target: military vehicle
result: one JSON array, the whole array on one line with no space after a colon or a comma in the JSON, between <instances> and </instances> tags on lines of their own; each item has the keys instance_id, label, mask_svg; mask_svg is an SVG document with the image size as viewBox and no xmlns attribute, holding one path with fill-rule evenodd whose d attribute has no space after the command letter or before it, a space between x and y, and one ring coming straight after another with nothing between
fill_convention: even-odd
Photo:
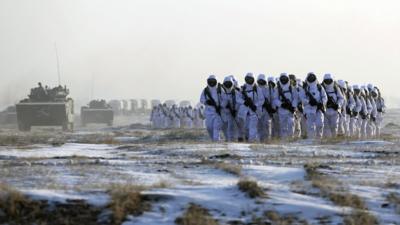
<instances>
[{"instance_id":1,"label":"military vehicle","mask_svg":"<svg viewBox=\"0 0 400 225\"><path fill-rule=\"evenodd\" d=\"M160 100L154 99L155 100L151 100L151 107L154 108L154 107L159 105L162 104Z\"/></svg>"},{"instance_id":2,"label":"military vehicle","mask_svg":"<svg viewBox=\"0 0 400 225\"><path fill-rule=\"evenodd\" d=\"M132 114L137 113L139 108L139 104L137 100L135 99L131 99L130 102L131 102L131 106L130 110Z\"/></svg>"},{"instance_id":3,"label":"military vehicle","mask_svg":"<svg viewBox=\"0 0 400 225\"><path fill-rule=\"evenodd\" d=\"M148 103L146 99L142 99L140 100L141 104L141 110L143 113L147 112L148 108Z\"/></svg>"},{"instance_id":4,"label":"military vehicle","mask_svg":"<svg viewBox=\"0 0 400 225\"><path fill-rule=\"evenodd\" d=\"M16 108L14 104L13 106L11 106L7 107L4 111L0 112L0 123L3 124L17 124Z\"/></svg>"},{"instance_id":5,"label":"military vehicle","mask_svg":"<svg viewBox=\"0 0 400 225\"><path fill-rule=\"evenodd\" d=\"M174 100L167 100L163 103L165 104L169 107L173 107L171 106L176 105L176 101Z\"/></svg>"},{"instance_id":6,"label":"military vehicle","mask_svg":"<svg viewBox=\"0 0 400 225\"><path fill-rule=\"evenodd\" d=\"M191 105L191 102L187 100L184 100L180 102L179 105L181 107L187 107Z\"/></svg>"},{"instance_id":7,"label":"military vehicle","mask_svg":"<svg viewBox=\"0 0 400 225\"><path fill-rule=\"evenodd\" d=\"M90 123L102 124L103 123L109 125L107 126L112 126L114 118L114 112L111 106L107 104L105 100L93 100L87 105L89 106L85 106L81 107L81 120L82 126L85 126Z\"/></svg>"},{"instance_id":8,"label":"military vehicle","mask_svg":"<svg viewBox=\"0 0 400 225\"><path fill-rule=\"evenodd\" d=\"M65 86L63 87L60 85L54 88L44 87L39 82L39 87L33 88L27 98L16 104L16 108L18 127L20 131L30 131L32 126L61 126L64 131L73 131L73 116L74 110L72 98L67 98L69 91Z\"/></svg>"},{"instance_id":9,"label":"military vehicle","mask_svg":"<svg viewBox=\"0 0 400 225\"><path fill-rule=\"evenodd\" d=\"M122 106L122 101L118 100L110 100L108 103L111 107L114 112L114 115L118 116L122 114L123 104Z\"/></svg>"},{"instance_id":10,"label":"military vehicle","mask_svg":"<svg viewBox=\"0 0 400 225\"><path fill-rule=\"evenodd\" d=\"M129 115L130 107L130 101L129 101L125 99L123 100L121 100L122 108L122 115L126 116Z\"/></svg>"}]
</instances>

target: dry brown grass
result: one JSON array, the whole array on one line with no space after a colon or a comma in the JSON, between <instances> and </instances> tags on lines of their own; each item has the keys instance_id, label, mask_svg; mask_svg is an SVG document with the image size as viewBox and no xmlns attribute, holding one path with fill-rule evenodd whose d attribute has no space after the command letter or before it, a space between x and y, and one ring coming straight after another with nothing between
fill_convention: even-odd
<instances>
[{"instance_id":1,"label":"dry brown grass","mask_svg":"<svg viewBox=\"0 0 400 225\"><path fill-rule=\"evenodd\" d=\"M347 193L328 193L328 196L329 200L330 200L337 205L342 206L351 207L355 209L367 209L365 202L358 196L353 194Z\"/></svg>"},{"instance_id":2,"label":"dry brown grass","mask_svg":"<svg viewBox=\"0 0 400 225\"><path fill-rule=\"evenodd\" d=\"M394 206L397 213L400 214L400 194L393 192L391 193L389 193L386 197L386 202L387 200L390 204Z\"/></svg>"},{"instance_id":3,"label":"dry brown grass","mask_svg":"<svg viewBox=\"0 0 400 225\"><path fill-rule=\"evenodd\" d=\"M63 134L59 134L55 133L54 134L48 133L42 133L32 132L30 133L9 133L1 135L0 136L0 145L7 146L25 146L35 144L50 144L54 145L62 143L65 143L66 138Z\"/></svg>"},{"instance_id":4,"label":"dry brown grass","mask_svg":"<svg viewBox=\"0 0 400 225\"><path fill-rule=\"evenodd\" d=\"M89 205L82 200L69 201L66 204L62 203L54 203L50 205L47 201L32 200L16 190L4 184L0 184L0 211L3 212L0 216L0 221L12 225L26 224L55 225L77 225L82 224L93 225L97 224L98 217L103 209Z\"/></svg>"},{"instance_id":5,"label":"dry brown grass","mask_svg":"<svg viewBox=\"0 0 400 225\"><path fill-rule=\"evenodd\" d=\"M323 197L327 198L335 204L340 206L344 206L351 207L357 209L367 209L365 202L358 196L350 193L344 188L341 182L318 171L319 168L327 168L321 165L315 164L306 164L304 167L306 171L307 177L311 182L312 186L319 189Z\"/></svg>"},{"instance_id":6,"label":"dry brown grass","mask_svg":"<svg viewBox=\"0 0 400 225\"><path fill-rule=\"evenodd\" d=\"M307 221L303 219L299 219L297 216L292 214L282 215L275 211L269 210L270 211L265 211L261 217L253 217L250 224L255 225L263 225L267 224L276 225L290 225L294 224L299 225L308 225Z\"/></svg>"},{"instance_id":7,"label":"dry brown grass","mask_svg":"<svg viewBox=\"0 0 400 225\"><path fill-rule=\"evenodd\" d=\"M338 137L324 138L319 141L319 143L325 145L333 145L345 142L355 141L359 140L359 139L355 137L351 137L337 136Z\"/></svg>"},{"instance_id":8,"label":"dry brown grass","mask_svg":"<svg viewBox=\"0 0 400 225\"><path fill-rule=\"evenodd\" d=\"M88 135L83 135L75 137L76 139L75 143L76 142L78 143L93 144L103 144L116 145L121 143L116 140L115 140L113 135L111 134L86 134Z\"/></svg>"},{"instance_id":9,"label":"dry brown grass","mask_svg":"<svg viewBox=\"0 0 400 225\"><path fill-rule=\"evenodd\" d=\"M246 179L242 179L237 183L239 190L245 193L251 198L263 197L267 197L267 195L264 191L258 184L256 181L245 178Z\"/></svg>"},{"instance_id":10,"label":"dry brown grass","mask_svg":"<svg viewBox=\"0 0 400 225\"><path fill-rule=\"evenodd\" d=\"M113 224L121 224L125 220L127 215L132 215L137 216L150 209L150 203L141 195L141 191L145 188L141 186L130 185L126 184L127 185L115 185L109 192L111 197L111 201L109 207L112 212L112 220Z\"/></svg>"},{"instance_id":11,"label":"dry brown grass","mask_svg":"<svg viewBox=\"0 0 400 225\"><path fill-rule=\"evenodd\" d=\"M217 162L219 163L215 163L215 168L219 169L231 174L238 176L242 175L241 174L242 167L240 165L234 164L230 164L222 162Z\"/></svg>"},{"instance_id":12,"label":"dry brown grass","mask_svg":"<svg viewBox=\"0 0 400 225\"><path fill-rule=\"evenodd\" d=\"M378 225L379 223L377 219L372 215L366 211L364 210L353 210L351 214L344 217L344 225Z\"/></svg>"},{"instance_id":13,"label":"dry brown grass","mask_svg":"<svg viewBox=\"0 0 400 225\"><path fill-rule=\"evenodd\" d=\"M0 218L2 222L3 221L8 221L18 223L22 223L28 219L34 216L40 208L40 204L36 202L31 201L19 192L12 188L4 184L0 184L0 210L4 213L4 217Z\"/></svg>"},{"instance_id":14,"label":"dry brown grass","mask_svg":"<svg viewBox=\"0 0 400 225\"><path fill-rule=\"evenodd\" d=\"M173 186L171 183L165 180L162 180L156 183L152 184L150 188L156 188L158 189L169 188Z\"/></svg>"},{"instance_id":15,"label":"dry brown grass","mask_svg":"<svg viewBox=\"0 0 400 225\"><path fill-rule=\"evenodd\" d=\"M187 209L184 214L180 217L176 218L175 223L179 225L219 225L218 221L214 219L211 215L208 210L198 205L191 203L190 203Z\"/></svg>"},{"instance_id":16,"label":"dry brown grass","mask_svg":"<svg viewBox=\"0 0 400 225\"><path fill-rule=\"evenodd\" d=\"M388 180L384 185L383 187L388 188L399 188L400 190L400 184L396 182L394 182L390 180Z\"/></svg>"},{"instance_id":17,"label":"dry brown grass","mask_svg":"<svg viewBox=\"0 0 400 225\"><path fill-rule=\"evenodd\" d=\"M158 197L146 196L141 194L145 187L126 184L118 185L113 185L108 192L111 198L110 202L107 206L99 207L90 205L83 200L67 200L67 203L50 203L46 201L33 200L14 189L4 184L0 184L0 221L12 225L26 224L55 225L76 225L80 224L91 225L99 224L98 220L101 213L105 210L111 210L110 218L107 216L100 224L112 224L117 225L122 224L128 215L137 216L150 209L150 201L157 201ZM167 185L159 183L159 187Z\"/></svg>"},{"instance_id":18,"label":"dry brown grass","mask_svg":"<svg viewBox=\"0 0 400 225\"><path fill-rule=\"evenodd\" d=\"M351 214L345 216L344 221L345 225L357 225L361 224L366 225L371 225L378 224L377 219L373 215L369 213L366 204L363 199L356 195L349 192L344 186L341 182L333 178L318 171L318 169L327 167L316 164L305 164L304 167L306 171L307 175L307 179L311 181L313 187L320 189L321 196L327 198L336 205L345 207L349 207L353 208Z\"/></svg>"}]
</instances>

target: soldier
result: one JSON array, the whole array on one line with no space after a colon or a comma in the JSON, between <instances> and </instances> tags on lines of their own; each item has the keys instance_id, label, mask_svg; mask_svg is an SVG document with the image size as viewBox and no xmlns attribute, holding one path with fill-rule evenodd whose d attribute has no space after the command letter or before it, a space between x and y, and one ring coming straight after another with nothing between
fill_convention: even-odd
<instances>
[{"instance_id":1,"label":"soldier","mask_svg":"<svg viewBox=\"0 0 400 225\"><path fill-rule=\"evenodd\" d=\"M303 109L300 97L300 86L295 75L294 74L290 74L289 76L290 82L290 86L291 84L292 88L296 93L298 105L297 104L297 109L294 114L294 137L296 138L300 138L301 136L302 131L301 130L301 125L302 119Z\"/></svg>"},{"instance_id":2,"label":"soldier","mask_svg":"<svg viewBox=\"0 0 400 225\"><path fill-rule=\"evenodd\" d=\"M385 102L378 87L374 87L373 92L372 90L372 95L375 100L376 103L377 113L375 124L376 124L376 136L379 138L381 134L381 128L383 120L383 116L385 112L386 109Z\"/></svg>"},{"instance_id":3,"label":"soldier","mask_svg":"<svg viewBox=\"0 0 400 225\"><path fill-rule=\"evenodd\" d=\"M367 136L367 124L369 120L369 113L370 107L371 109L370 103L366 97L365 88L365 86L361 86L359 90L359 95L361 103L361 109L359 113L358 124L360 132L359 134L359 138L365 139Z\"/></svg>"},{"instance_id":4,"label":"soldier","mask_svg":"<svg viewBox=\"0 0 400 225\"><path fill-rule=\"evenodd\" d=\"M198 108L194 108L193 112L194 118L194 128L199 129L199 128L203 128L203 122L204 118L201 110L200 107Z\"/></svg>"},{"instance_id":5,"label":"soldier","mask_svg":"<svg viewBox=\"0 0 400 225\"><path fill-rule=\"evenodd\" d=\"M325 74L324 79L322 85L324 88L327 95L327 108L325 113L324 134L325 137L331 137L336 138L339 126L339 119L340 112L339 112L342 107L344 103L344 98L342 93L336 82L333 79L332 74Z\"/></svg>"},{"instance_id":6,"label":"soldier","mask_svg":"<svg viewBox=\"0 0 400 225\"><path fill-rule=\"evenodd\" d=\"M353 110L355 106L355 100L354 100L352 88L350 87L346 81L342 80L338 80L338 84L343 94L344 99L344 103L341 109L340 110L340 117L339 128L338 133L341 134L346 137L350 137L351 136L350 127L351 115Z\"/></svg>"},{"instance_id":7,"label":"soldier","mask_svg":"<svg viewBox=\"0 0 400 225\"><path fill-rule=\"evenodd\" d=\"M307 138L322 138L323 131L324 125L324 117L325 109L327 101L327 96L325 91L322 86L318 81L316 75L310 71L307 76L306 81L303 85L303 89L301 91L301 97L304 107L304 112L307 119Z\"/></svg>"},{"instance_id":8,"label":"soldier","mask_svg":"<svg viewBox=\"0 0 400 225\"><path fill-rule=\"evenodd\" d=\"M350 123L350 128L351 136L357 138L359 138L361 134L361 124L360 113L363 107L363 103L360 95L361 91L358 85L353 85L353 90L354 94L353 95L355 102L355 107L353 108Z\"/></svg>"},{"instance_id":9,"label":"soldier","mask_svg":"<svg viewBox=\"0 0 400 225\"><path fill-rule=\"evenodd\" d=\"M239 116L241 124L246 124L241 127L241 132L245 139L251 142L257 141L258 137L258 130L257 130L259 118L259 113L261 112L261 108L264 102L263 96L258 89L257 84L256 86L254 75L251 73L247 73L245 77L245 83L242 87L241 91L242 95L237 97L238 102L244 101L239 110Z\"/></svg>"},{"instance_id":10,"label":"soldier","mask_svg":"<svg viewBox=\"0 0 400 225\"><path fill-rule=\"evenodd\" d=\"M36 101L48 101L48 96L46 91L43 87L41 82L38 82L38 86L35 90L34 88L34 97Z\"/></svg>"},{"instance_id":11,"label":"soldier","mask_svg":"<svg viewBox=\"0 0 400 225\"><path fill-rule=\"evenodd\" d=\"M271 139L271 137L272 119L273 115L276 111L273 106L273 96L274 92L268 86L268 84L264 74L260 74L257 79L257 83L261 93L264 100L264 104L262 106L260 119L258 125L258 132L260 137L260 141L265 141Z\"/></svg>"},{"instance_id":12,"label":"soldier","mask_svg":"<svg viewBox=\"0 0 400 225\"><path fill-rule=\"evenodd\" d=\"M243 101L239 101L242 99L235 96L240 95L240 92L236 90L234 86L234 82L232 76L228 76L224 78L223 86L224 90L222 97L223 103L222 118L224 122L224 134L227 141L233 141L238 140L238 123L236 119L238 110L239 110L241 104L243 104Z\"/></svg>"},{"instance_id":13,"label":"soldier","mask_svg":"<svg viewBox=\"0 0 400 225\"><path fill-rule=\"evenodd\" d=\"M372 138L376 137L376 125L377 111L377 107L375 99L372 95L373 95L372 92L374 91L374 87L372 84L368 84L366 91L368 92L367 97L369 99L371 106L370 116L370 120L367 125L367 136L368 138Z\"/></svg>"},{"instance_id":14,"label":"soldier","mask_svg":"<svg viewBox=\"0 0 400 225\"><path fill-rule=\"evenodd\" d=\"M171 109L172 123L172 127L175 128L180 128L181 126L181 117L179 111L179 110L175 104L174 104Z\"/></svg>"},{"instance_id":15,"label":"soldier","mask_svg":"<svg viewBox=\"0 0 400 225\"><path fill-rule=\"evenodd\" d=\"M210 137L213 141L220 141L220 132L222 128L221 109L221 105L222 101L221 97L222 93L222 88L218 83L216 78L214 75L210 75L207 80L207 87L203 91L200 98L200 102L206 106L205 110L206 126L208 133Z\"/></svg>"},{"instance_id":16,"label":"soldier","mask_svg":"<svg viewBox=\"0 0 400 225\"><path fill-rule=\"evenodd\" d=\"M280 137L284 139L289 138L293 138L294 134L294 115L298 105L298 97L296 89L291 86L289 78L285 72L280 75L279 81L277 85L277 90L275 93L274 99L275 105L279 106L278 109L280 129Z\"/></svg>"},{"instance_id":17,"label":"soldier","mask_svg":"<svg viewBox=\"0 0 400 225\"><path fill-rule=\"evenodd\" d=\"M297 79L296 81L297 87L296 89L298 93L299 97L298 109L296 112L296 114L298 118L300 121L300 134L294 136L299 137L306 138L307 136L307 123L304 110L304 106L301 97L301 93L303 90L303 82L301 79Z\"/></svg>"},{"instance_id":18,"label":"soldier","mask_svg":"<svg viewBox=\"0 0 400 225\"><path fill-rule=\"evenodd\" d=\"M161 128L160 117L160 110L159 106L154 106L152 111L151 114L150 120L152 123L152 127L156 129L157 129Z\"/></svg>"},{"instance_id":19,"label":"soldier","mask_svg":"<svg viewBox=\"0 0 400 225\"><path fill-rule=\"evenodd\" d=\"M194 118L192 106L189 105L189 106L184 109L185 119L185 127L191 129L193 128L193 120Z\"/></svg>"},{"instance_id":20,"label":"soldier","mask_svg":"<svg viewBox=\"0 0 400 225\"><path fill-rule=\"evenodd\" d=\"M276 106L274 100L272 100L272 107L274 112L272 116L271 125L271 137L274 138L279 138L280 134L279 115L277 110L278 106ZM273 99L276 94L276 87L275 78L271 76L271 77L268 78L268 90L271 94Z\"/></svg>"}]
</instances>

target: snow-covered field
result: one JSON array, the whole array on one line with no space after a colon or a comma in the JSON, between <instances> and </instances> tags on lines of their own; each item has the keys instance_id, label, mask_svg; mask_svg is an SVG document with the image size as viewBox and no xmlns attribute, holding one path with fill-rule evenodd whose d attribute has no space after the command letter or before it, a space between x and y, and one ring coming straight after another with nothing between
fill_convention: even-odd
<instances>
[{"instance_id":1,"label":"snow-covered field","mask_svg":"<svg viewBox=\"0 0 400 225\"><path fill-rule=\"evenodd\" d=\"M83 200L92 205L105 206L111 200L108 191L116 185L134 184L146 187L142 194L163 197L151 203L151 209L138 216L128 216L123 224L175 224L175 219L183 214L189 203L194 203L208 209L210 214L221 224L251 224L257 218L262 218L265 211L273 211L282 216L291 216L296 218L297 223L320 224L343 224L344 218L353 211L351 207L343 206L321 194L308 177L303 165L310 164L321 165L320 173L340 183L344 192L358 196L367 204L365 211L377 218L380 224L400 224L400 206L389 202L387 196L394 194L400 197L400 127L396 126L396 119L400 115L398 111L391 111L388 115L386 123L392 123L384 131L386 140L347 141L336 141L320 143L305 141L265 144L209 143L203 131L156 131L134 126L127 127L87 129L63 136L61 143L54 144L53 137L51 141L40 141L26 145L8 144L0 143L0 184L6 184L22 192L31 198L65 203L69 200ZM251 198L238 189L237 182L244 179L255 180L267 195L264 197ZM234 173L217 165L227 165L238 170ZM107 137L92 141L96 133ZM3 130L0 135L11 135L9 130ZM17 133L13 136L27 135ZM54 132L48 136L59 134ZM266 224L271 221L264 219Z\"/></svg>"}]
</instances>

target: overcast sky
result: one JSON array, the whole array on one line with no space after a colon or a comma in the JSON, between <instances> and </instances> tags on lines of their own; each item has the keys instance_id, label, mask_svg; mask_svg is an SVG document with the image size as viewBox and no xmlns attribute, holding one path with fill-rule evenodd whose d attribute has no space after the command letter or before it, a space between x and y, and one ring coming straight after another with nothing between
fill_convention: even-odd
<instances>
[{"instance_id":1,"label":"overcast sky","mask_svg":"<svg viewBox=\"0 0 400 225\"><path fill-rule=\"evenodd\" d=\"M61 82L70 88L72 96L79 102L89 101L92 83L95 98L133 98L188 99L196 101L208 75L215 74L221 79L226 75L232 74L242 79L245 72L263 73L276 76L281 72L288 72L304 77L307 72L314 71L321 77L326 71L338 78L346 79L353 83L373 83L381 87L386 96L400 96L399 88L400 80L400 1L396 0L217 0L26 0L0 0L0 105L12 103L27 95L31 86L35 86L38 81L51 85L57 85L57 68L54 43L57 43L61 70Z\"/></svg>"}]
</instances>

